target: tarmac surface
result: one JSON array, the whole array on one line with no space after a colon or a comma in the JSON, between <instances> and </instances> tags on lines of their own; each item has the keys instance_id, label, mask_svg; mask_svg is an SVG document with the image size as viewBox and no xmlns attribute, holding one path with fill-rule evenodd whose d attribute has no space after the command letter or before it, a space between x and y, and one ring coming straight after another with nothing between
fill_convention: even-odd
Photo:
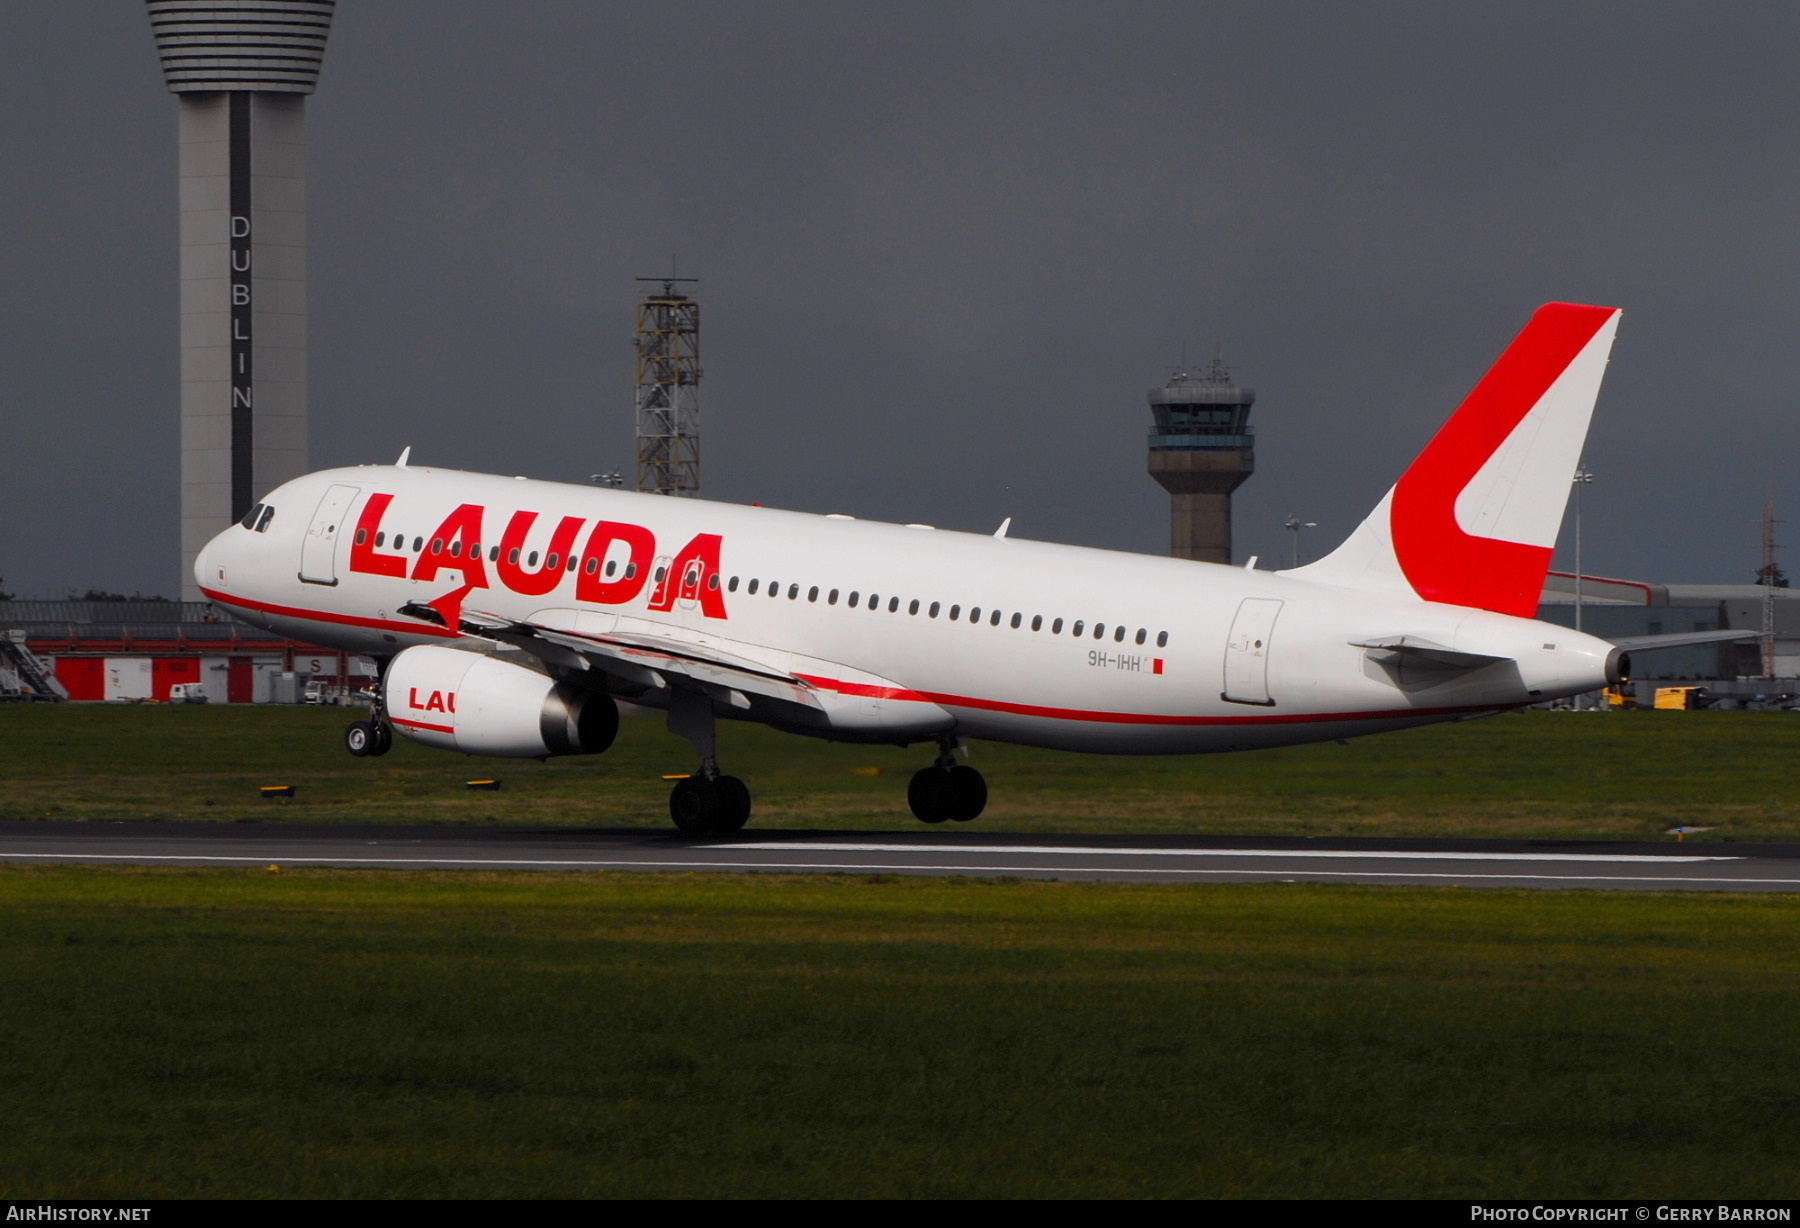
<instances>
[{"instance_id":1,"label":"tarmac surface","mask_svg":"<svg viewBox=\"0 0 1800 1228\"><path fill-rule=\"evenodd\" d=\"M1387 839L1363 838L1023 835L944 827L886 832L754 831L697 840L656 828L600 829L443 826L322 826L289 824L0 822L0 861L43 864L74 863L182 866L321 866L437 870L852 873L1154 882L1348 882L1369 884L1523 888L1800 892L1800 845Z\"/></svg>"}]
</instances>

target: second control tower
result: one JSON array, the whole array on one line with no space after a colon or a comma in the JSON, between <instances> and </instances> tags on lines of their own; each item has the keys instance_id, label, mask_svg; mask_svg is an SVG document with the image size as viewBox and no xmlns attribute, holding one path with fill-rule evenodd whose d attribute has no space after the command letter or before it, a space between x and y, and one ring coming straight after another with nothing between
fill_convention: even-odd
<instances>
[{"instance_id":1,"label":"second control tower","mask_svg":"<svg viewBox=\"0 0 1800 1228\"><path fill-rule=\"evenodd\" d=\"M1254 437L1247 419L1255 398L1254 390L1235 384L1222 360L1216 357L1198 374L1178 370L1163 387L1150 390L1147 397L1156 425L1148 440L1148 471L1171 495L1171 556L1224 564L1232 562L1231 495L1254 472Z\"/></svg>"}]
</instances>

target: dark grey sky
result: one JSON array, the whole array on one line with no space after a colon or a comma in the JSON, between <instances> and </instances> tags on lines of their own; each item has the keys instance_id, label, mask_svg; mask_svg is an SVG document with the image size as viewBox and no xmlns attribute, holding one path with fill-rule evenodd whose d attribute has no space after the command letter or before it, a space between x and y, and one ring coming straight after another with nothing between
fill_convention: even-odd
<instances>
[{"instance_id":1,"label":"dark grey sky","mask_svg":"<svg viewBox=\"0 0 1800 1228\"><path fill-rule=\"evenodd\" d=\"M570 479L629 464L632 277L680 268L704 279L704 485L713 497L985 530L1011 514L1017 535L1162 553L1166 499L1144 472L1145 389L1216 340L1258 394L1259 470L1237 500L1238 552L1285 555L1289 510L1320 523L1311 550L1346 535L1541 300L1619 304L1627 313L1589 446L1588 569L1656 580L1748 580L1757 563L1757 513L1772 490L1800 546L1800 373L1793 354L1800 321L1800 9L1790 4L636 4L343 0L311 110L312 454L316 465L390 460L407 443L421 462ZM0 568L12 590L47 596L68 585L173 592L177 559L175 120L140 4L13 1L0 9Z\"/></svg>"}]
</instances>

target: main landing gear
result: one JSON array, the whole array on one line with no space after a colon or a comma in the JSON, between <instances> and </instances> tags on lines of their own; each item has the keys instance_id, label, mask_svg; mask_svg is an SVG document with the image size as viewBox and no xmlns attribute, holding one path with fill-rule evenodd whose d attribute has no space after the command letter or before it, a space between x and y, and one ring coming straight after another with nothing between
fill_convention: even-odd
<instances>
[{"instance_id":1,"label":"main landing gear","mask_svg":"<svg viewBox=\"0 0 1800 1228\"><path fill-rule=\"evenodd\" d=\"M671 697L668 719L669 731L690 740L701 759L700 770L676 781L670 796L670 815L676 827L685 835L727 834L742 829L753 811L750 791L741 779L720 773L716 753L715 722L710 699L705 693L677 690Z\"/></svg>"},{"instance_id":2,"label":"main landing gear","mask_svg":"<svg viewBox=\"0 0 1800 1228\"><path fill-rule=\"evenodd\" d=\"M387 754L393 743L392 727L385 722L379 682L373 693L369 720L352 722L346 729L344 735L345 748L355 757L377 757Z\"/></svg>"},{"instance_id":3,"label":"main landing gear","mask_svg":"<svg viewBox=\"0 0 1800 1228\"><path fill-rule=\"evenodd\" d=\"M978 770L968 765L954 763L954 742L946 741L940 744L940 753L935 763L915 773L908 786L908 802L915 816L924 823L935 824L947 821L968 822L980 816L989 797L985 779Z\"/></svg>"}]
</instances>

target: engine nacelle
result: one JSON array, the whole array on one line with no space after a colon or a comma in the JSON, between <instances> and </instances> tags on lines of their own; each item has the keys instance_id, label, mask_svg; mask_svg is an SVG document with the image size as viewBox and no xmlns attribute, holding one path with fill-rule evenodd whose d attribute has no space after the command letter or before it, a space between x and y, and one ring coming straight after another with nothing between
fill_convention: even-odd
<instances>
[{"instance_id":1,"label":"engine nacelle","mask_svg":"<svg viewBox=\"0 0 1800 1228\"><path fill-rule=\"evenodd\" d=\"M532 758L602 752L614 742L619 722L617 705L609 694L572 687L521 665L477 653L438 646L414 646L399 653L390 664L383 682L383 697L389 719L396 731L421 744L478 755Z\"/></svg>"}]
</instances>

